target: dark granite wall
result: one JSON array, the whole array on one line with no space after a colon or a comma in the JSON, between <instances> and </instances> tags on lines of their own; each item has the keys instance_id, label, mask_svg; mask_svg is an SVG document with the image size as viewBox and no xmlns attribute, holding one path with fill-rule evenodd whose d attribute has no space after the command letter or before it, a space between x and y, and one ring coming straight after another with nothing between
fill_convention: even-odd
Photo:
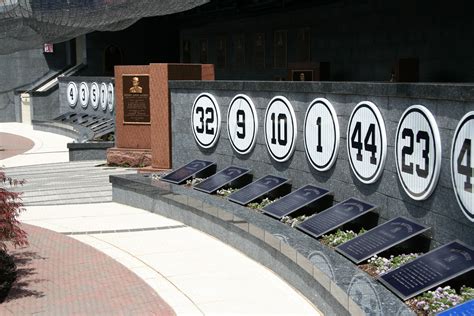
<instances>
[{"instance_id":1,"label":"dark granite wall","mask_svg":"<svg viewBox=\"0 0 474 316\"><path fill-rule=\"evenodd\" d=\"M67 65L66 43L61 43L54 46L55 52L51 54L44 54L42 49L36 49L21 51L12 54L4 55L0 55L0 122L17 122L21 121L20 99L20 95L14 92L16 90L29 86L48 74L61 69ZM50 104L45 104L46 108ZM45 108L41 104L40 108ZM42 112L42 109L37 110ZM57 100L57 93L55 95Z\"/></svg>"},{"instance_id":2,"label":"dark granite wall","mask_svg":"<svg viewBox=\"0 0 474 316\"><path fill-rule=\"evenodd\" d=\"M471 38L474 21L469 13L473 8L473 3L468 1L454 1L447 4L443 1L411 1L407 0L399 1L366 0L364 1L327 1L327 5L307 4L307 8L297 11L288 11L270 14L266 11L253 13L253 16L242 17L238 14L222 17L201 18L197 26L184 26L181 32L181 39L191 41L192 62L199 62L199 42L203 39L208 40L208 56L210 64L216 62L216 44L218 35L227 38L227 57L229 65L223 69L216 67L216 78L226 80L272 80L276 77L287 77L287 69L274 69L273 39L275 30L288 30L288 63L298 62L296 41L297 29L304 27L310 28L311 36L311 62L330 62L331 81L390 81L392 69L399 58L411 58L415 57L419 59L419 81L424 82L474 82L474 44ZM253 37L256 32L264 32L266 39L266 69L256 69L252 61L254 54L254 42ZM246 64L242 66L235 66L235 60L233 38L240 33L244 33L246 48Z\"/></svg>"},{"instance_id":3,"label":"dark granite wall","mask_svg":"<svg viewBox=\"0 0 474 316\"><path fill-rule=\"evenodd\" d=\"M172 109L172 160L174 169L196 158L209 159L218 162L218 170L233 164L252 168L255 177L271 174L291 178L294 188L310 183L331 189L335 194L335 200L339 201L354 196L364 199L379 206L382 221L403 215L433 227L434 246L456 238L474 246L474 224L465 217L456 200L451 181L450 168L450 150L454 129L463 115L474 108L474 90L472 85L385 84L351 83L229 82L182 82L170 81ZM399 181L395 167L394 141L397 124L404 110L414 104L424 105L430 110L436 119L440 131L442 146L442 162L439 182L433 194L425 201L417 202L409 198L404 191ZM374 102L379 108L385 120L388 142L387 160L382 176L375 184L364 185L355 178L349 166L346 147L346 132L348 119L355 105L365 100ZM304 151L302 130L305 111L310 102L317 97L325 97L333 104L339 119L341 138L337 162L329 171L320 173L312 169ZM287 163L275 163L267 152L263 132L263 120L266 107L271 98L278 95L286 96L292 104L296 113L298 128L296 149L292 158ZM252 99L257 109L259 121L259 129L256 146L252 152L245 156L239 156L233 152L227 134L226 117L228 106L232 98L239 93L245 93ZM201 150L194 139L191 128L191 108L195 98L204 91L214 95L220 107L222 118L222 125L219 142L212 150Z\"/></svg>"}]
</instances>

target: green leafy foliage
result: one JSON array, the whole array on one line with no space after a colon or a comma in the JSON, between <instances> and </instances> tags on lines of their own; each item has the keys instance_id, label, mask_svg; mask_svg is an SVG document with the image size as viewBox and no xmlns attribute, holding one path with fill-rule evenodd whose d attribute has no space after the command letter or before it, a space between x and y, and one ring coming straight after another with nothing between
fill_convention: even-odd
<instances>
[{"instance_id":1,"label":"green leafy foliage","mask_svg":"<svg viewBox=\"0 0 474 316\"><path fill-rule=\"evenodd\" d=\"M331 247L336 247L356 237L361 234L366 232L367 231L363 228L358 232L360 233L355 233L354 231L350 230L342 231L344 230L339 229L334 233L333 234L323 235L321 239L321 242Z\"/></svg>"}]
</instances>

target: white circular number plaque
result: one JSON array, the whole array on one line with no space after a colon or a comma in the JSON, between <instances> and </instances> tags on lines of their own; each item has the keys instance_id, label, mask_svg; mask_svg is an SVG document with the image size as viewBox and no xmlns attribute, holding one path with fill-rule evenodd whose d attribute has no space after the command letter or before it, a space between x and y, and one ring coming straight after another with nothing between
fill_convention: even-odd
<instances>
[{"instance_id":1,"label":"white circular number plaque","mask_svg":"<svg viewBox=\"0 0 474 316\"><path fill-rule=\"evenodd\" d=\"M108 84L107 93L107 103L109 111L109 112L113 112L114 108L114 87L112 83L110 83Z\"/></svg>"},{"instance_id":2,"label":"white circular number plaque","mask_svg":"<svg viewBox=\"0 0 474 316\"><path fill-rule=\"evenodd\" d=\"M451 152L451 171L453 186L457 200L465 216L472 222L474 222L474 203L472 178L474 175L474 166L473 162L474 155L472 155L471 147L472 141L474 138L474 111L468 113L462 118L457 127L454 135Z\"/></svg>"},{"instance_id":3,"label":"white circular number plaque","mask_svg":"<svg viewBox=\"0 0 474 316\"><path fill-rule=\"evenodd\" d=\"M272 99L267 107L265 115L264 126L265 137L267 148L272 158L278 162L284 162L290 159L294 151L295 147L297 131L297 122L293 108L290 102L284 96L277 96Z\"/></svg>"},{"instance_id":4,"label":"white circular number plaque","mask_svg":"<svg viewBox=\"0 0 474 316\"><path fill-rule=\"evenodd\" d=\"M106 111L107 107L107 84L105 83L101 83L100 90L100 101L101 109L104 111Z\"/></svg>"},{"instance_id":5,"label":"white circular number plaque","mask_svg":"<svg viewBox=\"0 0 474 316\"><path fill-rule=\"evenodd\" d=\"M405 191L413 200L423 200L429 197L434 190L438 181L441 164L441 145L440 136L437 124L433 116L429 110L423 106L419 105L413 105L404 112L399 122L397 129L395 143L395 156L398 176Z\"/></svg>"},{"instance_id":6,"label":"white circular number plaque","mask_svg":"<svg viewBox=\"0 0 474 316\"><path fill-rule=\"evenodd\" d=\"M79 90L79 99L80 103L83 108L87 108L88 103L89 99L89 90L88 86L86 82L82 82L80 85Z\"/></svg>"},{"instance_id":7,"label":"white circular number plaque","mask_svg":"<svg viewBox=\"0 0 474 316\"><path fill-rule=\"evenodd\" d=\"M387 146L387 141L384 121L378 107L373 103L368 101L364 101L356 105L350 117L347 132L347 149L351 168L357 178L363 183L368 184L376 182L382 174L386 158Z\"/></svg>"},{"instance_id":8,"label":"white circular number plaque","mask_svg":"<svg viewBox=\"0 0 474 316\"><path fill-rule=\"evenodd\" d=\"M228 132L229 139L232 146L235 151L240 154L247 154L252 150L255 144L258 127L257 113L254 105L251 99L245 95L240 94L235 96L231 102L229 107L227 116Z\"/></svg>"},{"instance_id":9,"label":"white circular number plaque","mask_svg":"<svg viewBox=\"0 0 474 316\"><path fill-rule=\"evenodd\" d=\"M91 104L94 110L95 110L98 108L100 99L99 91L99 87L97 83L95 82L91 84L90 97Z\"/></svg>"},{"instance_id":10,"label":"white circular number plaque","mask_svg":"<svg viewBox=\"0 0 474 316\"><path fill-rule=\"evenodd\" d=\"M219 138L221 123L221 113L216 99L211 95L207 93L201 93L196 99L193 105L192 110L191 123L194 136L197 143L203 148L210 148L214 146Z\"/></svg>"},{"instance_id":11,"label":"white circular number plaque","mask_svg":"<svg viewBox=\"0 0 474 316\"><path fill-rule=\"evenodd\" d=\"M78 89L76 83L72 82L69 82L67 88L67 97L68 103L70 106L71 107L75 107L77 103L78 99Z\"/></svg>"},{"instance_id":12,"label":"white circular number plaque","mask_svg":"<svg viewBox=\"0 0 474 316\"><path fill-rule=\"evenodd\" d=\"M319 98L312 101L306 112L303 131L305 150L307 156L312 166L319 171L326 171L330 169L336 161L338 152L340 136L339 125L336 113L331 103L327 100L323 98Z\"/></svg>"}]
</instances>

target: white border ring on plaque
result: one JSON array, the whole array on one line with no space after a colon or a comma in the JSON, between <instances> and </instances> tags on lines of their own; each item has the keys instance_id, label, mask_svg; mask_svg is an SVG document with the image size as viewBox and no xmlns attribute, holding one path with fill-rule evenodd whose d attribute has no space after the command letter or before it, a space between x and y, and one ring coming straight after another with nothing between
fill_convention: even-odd
<instances>
[{"instance_id":1,"label":"white border ring on plaque","mask_svg":"<svg viewBox=\"0 0 474 316\"><path fill-rule=\"evenodd\" d=\"M107 84L105 83L101 83L100 88L100 101L101 109L104 111L108 110L107 109Z\"/></svg>"},{"instance_id":2,"label":"white border ring on plaque","mask_svg":"<svg viewBox=\"0 0 474 316\"><path fill-rule=\"evenodd\" d=\"M112 83L110 83L108 84L107 93L107 103L109 112L113 112L114 110L114 87Z\"/></svg>"},{"instance_id":3,"label":"white border ring on plaque","mask_svg":"<svg viewBox=\"0 0 474 316\"><path fill-rule=\"evenodd\" d=\"M90 101L92 106L94 110L97 110L99 106L100 98L99 87L97 83L95 82L94 81L91 85L90 92Z\"/></svg>"},{"instance_id":4,"label":"white border ring on plaque","mask_svg":"<svg viewBox=\"0 0 474 316\"><path fill-rule=\"evenodd\" d=\"M258 129L258 121L256 109L254 104L248 96L240 94L233 98L229 106L227 116L227 124L228 136L233 149L238 153L243 155L249 153L253 148L255 146Z\"/></svg>"},{"instance_id":5,"label":"white border ring on plaque","mask_svg":"<svg viewBox=\"0 0 474 316\"><path fill-rule=\"evenodd\" d=\"M474 222L474 205L473 184L472 177L474 176L473 157L471 149L471 144L474 137L474 110L468 113L461 119L456 128L452 144L451 153L451 174L453 186L457 200L465 216L472 222Z\"/></svg>"},{"instance_id":6,"label":"white border ring on plaque","mask_svg":"<svg viewBox=\"0 0 474 316\"><path fill-rule=\"evenodd\" d=\"M208 93L201 93L195 100L193 104L191 118L191 126L194 137L199 146L206 149L212 148L216 143L218 141L221 127L221 114L219 106L214 96Z\"/></svg>"},{"instance_id":7,"label":"white border ring on plaque","mask_svg":"<svg viewBox=\"0 0 474 316\"><path fill-rule=\"evenodd\" d=\"M87 108L89 100L89 88L86 82L82 82L80 83L79 92L79 101L81 105L84 109Z\"/></svg>"},{"instance_id":8,"label":"white border ring on plaque","mask_svg":"<svg viewBox=\"0 0 474 316\"><path fill-rule=\"evenodd\" d=\"M76 106L78 99L78 90L77 86L75 82L69 82L68 84L66 94L67 92L67 99L69 106L73 108Z\"/></svg>"},{"instance_id":9,"label":"white border ring on plaque","mask_svg":"<svg viewBox=\"0 0 474 316\"><path fill-rule=\"evenodd\" d=\"M264 127L266 145L269 153L274 160L278 162L284 162L289 160L294 152L297 134L297 123L295 113L291 104L288 99L282 96L275 96L269 103L265 112Z\"/></svg>"},{"instance_id":10,"label":"white border ring on plaque","mask_svg":"<svg viewBox=\"0 0 474 316\"><path fill-rule=\"evenodd\" d=\"M313 168L319 171L327 171L332 167L337 159L340 139L340 130L337 115L331 103L326 98L317 98L311 102L306 112L304 123L303 134L305 150L307 157Z\"/></svg>"},{"instance_id":11,"label":"white border ring on plaque","mask_svg":"<svg viewBox=\"0 0 474 316\"><path fill-rule=\"evenodd\" d=\"M395 158L398 176L404 190L413 200L423 200L428 198L432 193L436 187L440 173L441 163L441 143L439 131L435 118L427 108L421 105L412 105L403 113L398 125L395 140Z\"/></svg>"},{"instance_id":12,"label":"white border ring on plaque","mask_svg":"<svg viewBox=\"0 0 474 316\"><path fill-rule=\"evenodd\" d=\"M365 184L370 184L376 182L383 172L386 159L387 149L387 141L385 125L383 118L377 106L373 103L369 101L363 101L356 105L350 116L347 131L347 147L349 162L352 170L358 180Z\"/></svg>"}]
</instances>

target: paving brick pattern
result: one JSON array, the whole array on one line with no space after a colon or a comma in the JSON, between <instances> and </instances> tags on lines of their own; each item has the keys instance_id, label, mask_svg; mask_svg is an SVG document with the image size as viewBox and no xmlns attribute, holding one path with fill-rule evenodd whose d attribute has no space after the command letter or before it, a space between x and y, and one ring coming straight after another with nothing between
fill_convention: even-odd
<instances>
[{"instance_id":1,"label":"paving brick pattern","mask_svg":"<svg viewBox=\"0 0 474 316\"><path fill-rule=\"evenodd\" d=\"M29 233L29 246L21 249L10 249L10 253L14 256L18 271L18 277L5 301L0 306L0 315L29 315L33 314L46 315L175 315L171 307L158 296L155 291L137 276L116 261L91 247L64 235L34 226L23 224L23 228Z\"/></svg>"},{"instance_id":2,"label":"paving brick pattern","mask_svg":"<svg viewBox=\"0 0 474 316\"><path fill-rule=\"evenodd\" d=\"M27 138L20 136L8 133L0 133L0 160L12 157L23 153L33 148L34 146L34 142Z\"/></svg>"}]
</instances>

